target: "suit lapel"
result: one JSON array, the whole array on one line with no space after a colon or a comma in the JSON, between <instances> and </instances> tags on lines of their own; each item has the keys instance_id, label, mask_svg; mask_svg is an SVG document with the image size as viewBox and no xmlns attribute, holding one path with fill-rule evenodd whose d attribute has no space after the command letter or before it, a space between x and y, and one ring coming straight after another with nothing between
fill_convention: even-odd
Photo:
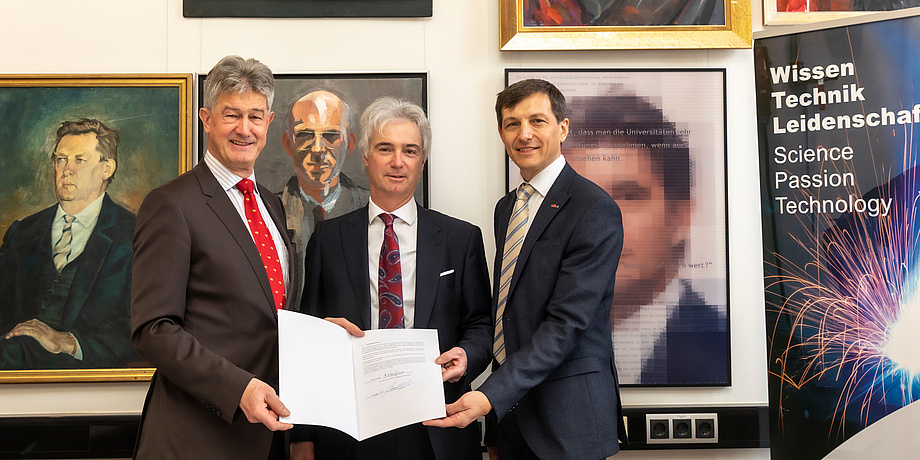
<instances>
[{"instance_id":1,"label":"suit lapel","mask_svg":"<svg viewBox=\"0 0 920 460\"><path fill-rule=\"evenodd\" d=\"M193 170L199 182L203 194L207 197L206 201L208 205L223 224L233 239L239 246L259 282L267 301L265 305L274 314L274 301L269 282L261 257L249 231L245 226L238 212L217 180L207 167L206 163L201 161Z\"/></svg>"},{"instance_id":2,"label":"suit lapel","mask_svg":"<svg viewBox=\"0 0 920 460\"><path fill-rule=\"evenodd\" d=\"M501 272L502 258L504 251L504 243L510 218L513 208L514 201L516 196L515 192L511 192L497 202L493 226L495 234L496 254L494 258L493 269L494 278L493 285L493 311L497 301L499 286L499 275Z\"/></svg>"},{"instance_id":3,"label":"suit lapel","mask_svg":"<svg viewBox=\"0 0 920 460\"><path fill-rule=\"evenodd\" d=\"M417 245L416 264L416 289L414 319L414 328L427 328L433 309L440 275L439 271L441 267L446 247L445 241L446 235L436 224L431 215L431 211L417 205L418 211Z\"/></svg>"},{"instance_id":4,"label":"suit lapel","mask_svg":"<svg viewBox=\"0 0 920 460\"><path fill-rule=\"evenodd\" d=\"M76 260L78 266L72 286L72 292L70 300L66 303L61 324L70 327L76 319L88 297L90 292L95 285L95 279L99 274L110 250L113 241L107 234L108 230L115 225L114 204L106 193L95 227L92 231L83 251Z\"/></svg>"},{"instance_id":5,"label":"suit lapel","mask_svg":"<svg viewBox=\"0 0 920 460\"><path fill-rule=\"evenodd\" d=\"M22 255L28 263L35 267L32 272L46 267L53 266L52 243L52 227L57 205L41 210L41 216L33 224L19 227L18 233L23 236L24 240L23 244L17 247L17 251L22 251L26 253ZM39 248L33 252L32 248Z\"/></svg>"},{"instance_id":6,"label":"suit lapel","mask_svg":"<svg viewBox=\"0 0 920 460\"><path fill-rule=\"evenodd\" d=\"M367 205L359 212L352 213L341 226L341 246L344 252L344 259L352 286L352 291L356 297L355 307L359 309L359 316L364 324L357 324L363 330L369 329L371 324L370 313L371 308L368 263L368 216Z\"/></svg>"},{"instance_id":7,"label":"suit lapel","mask_svg":"<svg viewBox=\"0 0 920 460\"><path fill-rule=\"evenodd\" d=\"M291 305L299 297L297 291L304 274L299 271L300 264L295 263L296 252L290 236L287 230L287 225L283 209L272 205L271 199L262 199L265 206L281 237L286 248L288 264L288 274L286 299L284 308L288 310L298 309L300 305ZM276 196L263 186L257 184L262 197L271 197L272 199Z\"/></svg>"},{"instance_id":8,"label":"suit lapel","mask_svg":"<svg viewBox=\"0 0 920 460\"><path fill-rule=\"evenodd\" d=\"M515 288L521 272L532 252L533 247L549 224L562 209L569 198L568 190L574 177L574 170L566 164L543 201L527 232L517 260L509 289L509 295Z\"/></svg>"}]
</instances>

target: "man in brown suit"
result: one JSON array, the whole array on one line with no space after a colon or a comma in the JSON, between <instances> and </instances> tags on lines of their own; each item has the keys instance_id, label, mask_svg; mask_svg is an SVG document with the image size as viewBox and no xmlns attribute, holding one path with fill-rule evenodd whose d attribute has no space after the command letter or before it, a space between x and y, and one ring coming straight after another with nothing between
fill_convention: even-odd
<instances>
[{"instance_id":1,"label":"man in brown suit","mask_svg":"<svg viewBox=\"0 0 920 460\"><path fill-rule=\"evenodd\" d=\"M182 459L250 459L283 458L283 443L279 432L293 427L277 419L290 414L276 394L278 374L277 308L287 308L299 283L291 259L293 248L285 230L285 215L278 197L260 185L248 192L246 179L256 182L252 167L265 143L265 136L274 114L270 111L275 85L270 68L257 61L228 55L210 71L204 85L204 107L198 112L208 137L208 151L203 160L189 172L149 193L141 206L134 241L132 300L132 340L137 351L157 368L145 403L135 457ZM268 247L254 244L261 239ZM258 220L265 222L259 233Z\"/></svg>"}]
</instances>

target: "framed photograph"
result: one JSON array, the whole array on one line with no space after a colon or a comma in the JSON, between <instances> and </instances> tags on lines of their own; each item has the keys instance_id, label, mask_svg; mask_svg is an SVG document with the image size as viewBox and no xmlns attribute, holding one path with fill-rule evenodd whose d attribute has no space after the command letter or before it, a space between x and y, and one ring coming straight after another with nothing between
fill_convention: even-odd
<instances>
[{"instance_id":1,"label":"framed photograph","mask_svg":"<svg viewBox=\"0 0 920 460\"><path fill-rule=\"evenodd\" d=\"M432 17L432 0L299 0L295 1L285 0L183 0L183 17L276 17L299 18L352 17Z\"/></svg>"},{"instance_id":2,"label":"framed photograph","mask_svg":"<svg viewBox=\"0 0 920 460\"><path fill-rule=\"evenodd\" d=\"M614 198L623 213L624 247L617 270L613 305L611 309L612 340L620 385L633 386L724 386L731 385L728 289L726 170L725 69L626 70L608 69L572 70L544 69L506 69L506 84L537 77L555 84L567 98L568 133L562 145L562 154L575 171L599 185ZM520 184L520 173L513 163L506 159L509 192Z\"/></svg>"},{"instance_id":3,"label":"framed photograph","mask_svg":"<svg viewBox=\"0 0 920 460\"><path fill-rule=\"evenodd\" d=\"M584 0L500 0L500 50L564 50L750 48L752 44L751 13L750 0L666 0L651 2L636 0L617 1L609 0L594 1Z\"/></svg>"},{"instance_id":4,"label":"framed photograph","mask_svg":"<svg viewBox=\"0 0 920 460\"><path fill-rule=\"evenodd\" d=\"M148 380L154 371L134 350L130 340L130 301L132 242L137 210L148 191L190 169L193 76L189 74L146 74L142 75L0 75L0 134L6 140L0 148L0 297L5 301L0 313L0 382L75 382Z\"/></svg>"},{"instance_id":5,"label":"framed photograph","mask_svg":"<svg viewBox=\"0 0 920 460\"><path fill-rule=\"evenodd\" d=\"M415 103L427 111L427 73L350 73L346 74L275 74L275 95L272 107L274 118L268 130L266 145L256 161L255 172L258 182L276 192L283 202L288 220L287 225L297 252L295 259L302 265L306 246L317 221L340 216L366 205L369 197L369 182L357 141L360 117L366 107L380 97L393 97ZM422 206L428 207L428 167L427 163L415 192L415 199ZM207 152L207 136L199 121L199 159ZM199 75L199 88L203 88L205 75ZM198 95L201 100L204 91L200 89Z\"/></svg>"},{"instance_id":6,"label":"framed photograph","mask_svg":"<svg viewBox=\"0 0 920 460\"><path fill-rule=\"evenodd\" d=\"M764 21L765 25L786 25L818 22L865 15L873 12L888 11L920 6L920 1L916 0L781 0L763 0Z\"/></svg>"}]
</instances>

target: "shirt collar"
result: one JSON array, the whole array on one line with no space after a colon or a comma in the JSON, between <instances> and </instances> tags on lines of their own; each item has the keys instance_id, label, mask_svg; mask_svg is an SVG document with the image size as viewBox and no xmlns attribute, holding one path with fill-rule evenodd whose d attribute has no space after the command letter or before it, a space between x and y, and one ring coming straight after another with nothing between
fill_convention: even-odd
<instances>
[{"instance_id":1,"label":"shirt collar","mask_svg":"<svg viewBox=\"0 0 920 460\"><path fill-rule=\"evenodd\" d=\"M529 183L535 190L545 197L554 183L556 179L561 173L566 163L564 156L560 154L558 158L553 161L531 179ZM524 182L524 179L518 173L518 186Z\"/></svg>"},{"instance_id":2,"label":"shirt collar","mask_svg":"<svg viewBox=\"0 0 920 460\"><path fill-rule=\"evenodd\" d=\"M228 191L236 186L236 185L242 178L230 170L208 151L204 158L206 164L219 183L225 191ZM247 178L256 183L254 170L253 173ZM254 187L255 193L259 195L259 191L258 187Z\"/></svg>"},{"instance_id":3,"label":"shirt collar","mask_svg":"<svg viewBox=\"0 0 920 460\"><path fill-rule=\"evenodd\" d=\"M298 189L301 196L304 199L309 203L316 205L321 205L324 209L326 213L329 213L335 205L341 193L342 185L341 187L341 180L330 192L323 200L322 203L318 203L313 197L308 194L298 185Z\"/></svg>"},{"instance_id":4,"label":"shirt collar","mask_svg":"<svg viewBox=\"0 0 920 460\"><path fill-rule=\"evenodd\" d=\"M408 202L391 213L411 226L415 223L418 213L416 202L413 196ZM373 223L375 218L382 213L387 213L374 203L371 197L368 204L368 219L369 225Z\"/></svg>"},{"instance_id":5,"label":"shirt collar","mask_svg":"<svg viewBox=\"0 0 920 460\"><path fill-rule=\"evenodd\" d=\"M105 196L105 192L79 212L73 215L75 218L75 222L85 227L89 226L93 222L97 219L102 207L103 197ZM66 213L59 203L56 213L55 220L62 218Z\"/></svg>"}]
</instances>

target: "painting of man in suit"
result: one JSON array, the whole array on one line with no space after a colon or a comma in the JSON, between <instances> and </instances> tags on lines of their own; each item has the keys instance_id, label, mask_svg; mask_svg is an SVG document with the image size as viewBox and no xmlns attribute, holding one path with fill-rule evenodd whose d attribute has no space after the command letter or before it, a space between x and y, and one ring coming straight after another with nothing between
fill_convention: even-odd
<instances>
[{"instance_id":1,"label":"painting of man in suit","mask_svg":"<svg viewBox=\"0 0 920 460\"><path fill-rule=\"evenodd\" d=\"M369 195L368 189L358 185L342 171L346 159L356 146L354 115L344 97L323 89L310 91L293 103L287 113L282 144L287 155L291 158L294 174L279 193L286 212L288 229L294 231L293 240L297 242L294 263L303 264L305 247L317 222L343 215L365 205ZM295 304L299 304L299 299L295 299Z\"/></svg>"},{"instance_id":2,"label":"painting of man in suit","mask_svg":"<svg viewBox=\"0 0 920 460\"><path fill-rule=\"evenodd\" d=\"M687 277L693 263L687 259L695 202L692 192L693 173L687 132L667 120L660 109L644 97L625 94L616 96L572 97L570 103L573 116L578 118L583 129L569 137L573 147L564 152L576 170L582 171L616 199L624 213L624 245L611 315L612 335L620 380L624 384L671 384L688 385L729 382L727 319L726 302L700 288L703 281ZM604 157L611 159L601 167L589 166ZM601 131L618 129L617 135L597 135Z\"/></svg>"},{"instance_id":3,"label":"painting of man in suit","mask_svg":"<svg viewBox=\"0 0 920 460\"><path fill-rule=\"evenodd\" d=\"M133 213L115 202L107 192L118 170L119 133L98 120L85 118L77 121L63 121L56 133L56 141L48 163L53 172L56 204L11 224L5 234L0 249L0 298L5 300L0 312L0 369L70 369L120 367L139 360L130 343L129 311L132 249L131 244L136 218Z\"/></svg>"},{"instance_id":4,"label":"painting of man in suit","mask_svg":"<svg viewBox=\"0 0 920 460\"><path fill-rule=\"evenodd\" d=\"M150 366L135 353L130 341L128 298L132 277L130 264L135 215L147 192L189 168L191 75L48 75L7 75L0 78L0 158L0 304L0 383L33 381L54 382L137 380L147 377ZM74 216L70 226L70 252L63 251L66 220L59 212Z\"/></svg>"}]
</instances>

